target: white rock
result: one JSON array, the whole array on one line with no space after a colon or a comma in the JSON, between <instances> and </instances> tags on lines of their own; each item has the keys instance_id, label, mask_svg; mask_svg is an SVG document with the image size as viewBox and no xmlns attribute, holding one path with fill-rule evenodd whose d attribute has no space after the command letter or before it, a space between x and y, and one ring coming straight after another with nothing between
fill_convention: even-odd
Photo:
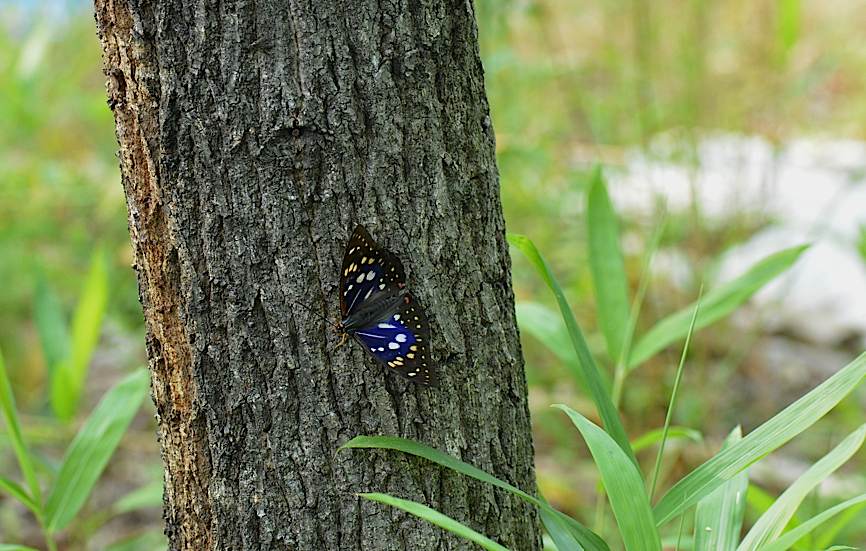
<instances>
[{"instance_id":1,"label":"white rock","mask_svg":"<svg viewBox=\"0 0 866 551\"><path fill-rule=\"evenodd\" d=\"M799 140L777 149L761 138L721 135L705 139L698 148L697 170L681 164L653 159L636 152L629 154L623 170L609 172L610 194L622 215L648 216L655 212L660 198L673 213L691 208L693 196L706 223L719 224L745 213L761 213L776 221L773 226L754 235L751 240L729 252L721 263L718 274L720 282L732 279L769 254L801 243L814 243L790 272L760 291L738 319L757 321L767 330L789 330L806 340L823 344L832 344L857 334L866 346L866 264L855 249L861 226L866 226L866 143L854 141ZM666 158L665 145L653 146Z\"/></svg>"}]
</instances>

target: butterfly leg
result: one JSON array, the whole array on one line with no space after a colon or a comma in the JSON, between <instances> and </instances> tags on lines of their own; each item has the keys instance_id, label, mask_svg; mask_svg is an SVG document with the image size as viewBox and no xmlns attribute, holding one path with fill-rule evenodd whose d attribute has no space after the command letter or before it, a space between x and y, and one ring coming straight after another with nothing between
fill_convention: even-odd
<instances>
[{"instance_id":1,"label":"butterfly leg","mask_svg":"<svg viewBox=\"0 0 866 551\"><path fill-rule=\"evenodd\" d=\"M334 351L335 350L343 345L347 342L349 334L344 332L345 333L342 333L340 342L334 347Z\"/></svg>"}]
</instances>

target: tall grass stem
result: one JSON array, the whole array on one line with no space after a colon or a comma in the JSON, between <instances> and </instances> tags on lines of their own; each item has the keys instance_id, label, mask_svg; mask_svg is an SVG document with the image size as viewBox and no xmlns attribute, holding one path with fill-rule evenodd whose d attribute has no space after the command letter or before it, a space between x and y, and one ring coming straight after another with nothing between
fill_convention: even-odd
<instances>
[{"instance_id":1,"label":"tall grass stem","mask_svg":"<svg viewBox=\"0 0 866 551\"><path fill-rule=\"evenodd\" d=\"M615 367L612 389L612 400L617 409L621 400L624 383L628 370L628 360L630 353L638 318L641 310L650 279L650 271L653 259L658 248L667 221L663 211L662 217L652 236L643 260L642 271L638 287L632 306L628 326L625 333L622 350Z\"/></svg>"},{"instance_id":2,"label":"tall grass stem","mask_svg":"<svg viewBox=\"0 0 866 551\"><path fill-rule=\"evenodd\" d=\"M660 441L650 486L649 495L650 501L653 498L658 480L663 454L668 433L673 412L675 407L677 395L684 368L685 359L686 359L700 306L703 293L703 284L702 282L699 292L694 311L691 320L689 329L680 359L671 394L671 397L666 415L662 437Z\"/></svg>"}]
</instances>

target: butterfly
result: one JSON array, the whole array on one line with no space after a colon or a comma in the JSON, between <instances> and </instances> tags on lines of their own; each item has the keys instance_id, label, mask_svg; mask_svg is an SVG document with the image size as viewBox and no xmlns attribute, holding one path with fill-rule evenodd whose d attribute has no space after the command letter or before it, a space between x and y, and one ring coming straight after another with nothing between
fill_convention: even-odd
<instances>
[{"instance_id":1,"label":"butterfly","mask_svg":"<svg viewBox=\"0 0 866 551\"><path fill-rule=\"evenodd\" d=\"M430 332L429 324L422 307L406 288L404 269L399 259L391 252L378 246L364 227L358 224L347 243L340 275L339 288L341 321L337 326L345 339L350 336L360 343L368 353L380 363L421 385L433 385L436 381L436 367L429 353Z\"/></svg>"}]
</instances>

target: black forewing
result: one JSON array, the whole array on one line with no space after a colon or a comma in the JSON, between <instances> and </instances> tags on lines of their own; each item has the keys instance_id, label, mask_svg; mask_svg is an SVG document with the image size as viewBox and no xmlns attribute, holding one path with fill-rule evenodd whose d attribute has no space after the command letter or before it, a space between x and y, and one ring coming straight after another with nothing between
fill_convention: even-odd
<instances>
[{"instance_id":1,"label":"black forewing","mask_svg":"<svg viewBox=\"0 0 866 551\"><path fill-rule=\"evenodd\" d=\"M389 288L405 288L405 273L402 265L395 255L379 247L363 226L357 225L347 245L340 274L340 284L339 289L341 314L343 319L349 318L352 312L372 296Z\"/></svg>"}]
</instances>

